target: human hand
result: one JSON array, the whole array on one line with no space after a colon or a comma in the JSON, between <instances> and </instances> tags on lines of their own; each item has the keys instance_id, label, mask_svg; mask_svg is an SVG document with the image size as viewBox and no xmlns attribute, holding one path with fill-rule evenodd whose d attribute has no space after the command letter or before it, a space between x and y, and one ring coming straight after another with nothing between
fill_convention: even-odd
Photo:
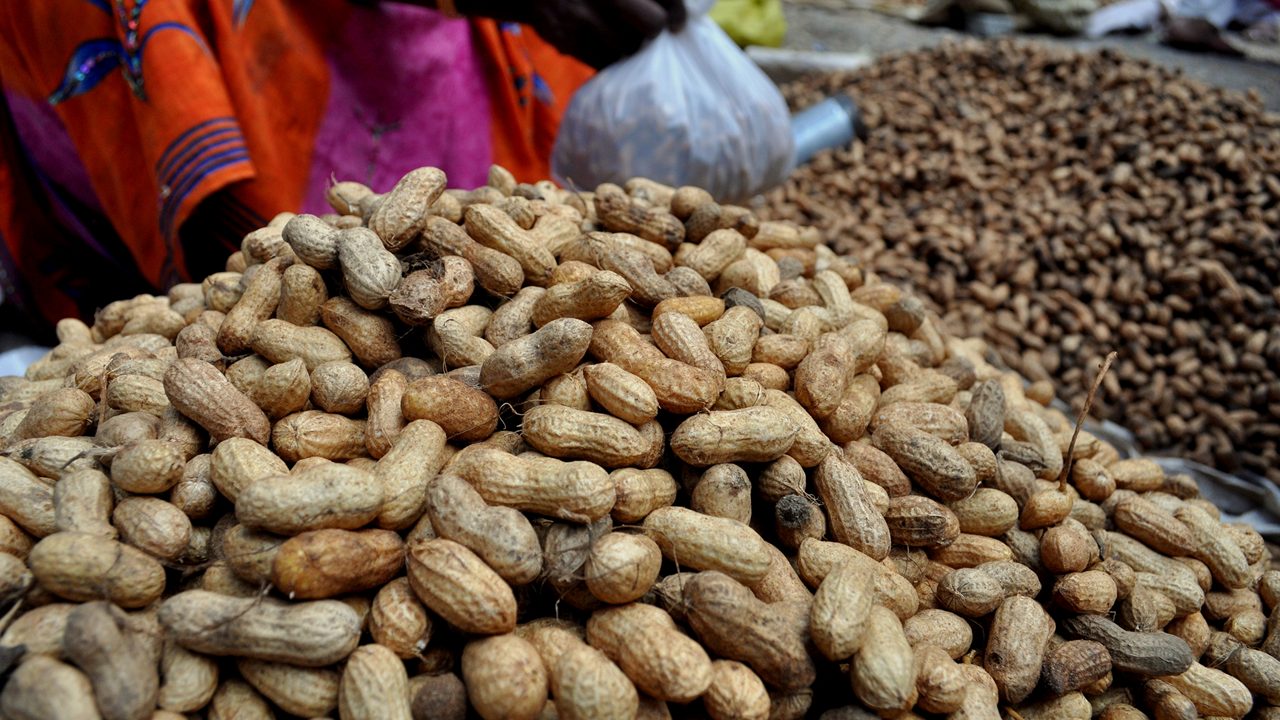
<instances>
[{"instance_id":1,"label":"human hand","mask_svg":"<svg viewBox=\"0 0 1280 720\"><path fill-rule=\"evenodd\" d=\"M519 22L529 25L541 36L559 50L599 69L636 52L645 41L655 36L665 29L678 30L687 19L683 0L505 0L458 0L456 9L463 14L483 16Z\"/></svg>"}]
</instances>

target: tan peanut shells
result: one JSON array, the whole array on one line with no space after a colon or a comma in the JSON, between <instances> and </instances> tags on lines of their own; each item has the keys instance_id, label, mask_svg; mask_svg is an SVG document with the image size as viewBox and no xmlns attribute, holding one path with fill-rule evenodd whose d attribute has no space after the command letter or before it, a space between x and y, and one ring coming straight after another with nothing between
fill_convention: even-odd
<instances>
[{"instance_id":1,"label":"tan peanut shells","mask_svg":"<svg viewBox=\"0 0 1280 720\"><path fill-rule=\"evenodd\" d=\"M331 190L339 216L283 218L252 236L216 278L105 307L92 326L65 320L59 346L24 378L0 382L0 597L28 599L0 637L0 647L26 649L0 700L6 718L48 716L39 680L64 695L67 711L140 718L175 713L395 717L653 717L696 711L718 718L800 717L820 711L992 716L1004 705L1028 718L1108 702L1109 685L1131 702L1240 716L1266 695L1277 638L1268 617L1280 588L1260 536L1222 521L1188 484L1085 433L1075 447L1076 469L1057 482L1072 426L1037 392L987 363L980 342L950 336L916 299L825 248L816 233L711 202L694 190L639 181L603 191L604 213L591 196L519 183L497 167L489 187L447 191L434 170L415 171L385 196L346 182Z\"/></svg>"}]
</instances>

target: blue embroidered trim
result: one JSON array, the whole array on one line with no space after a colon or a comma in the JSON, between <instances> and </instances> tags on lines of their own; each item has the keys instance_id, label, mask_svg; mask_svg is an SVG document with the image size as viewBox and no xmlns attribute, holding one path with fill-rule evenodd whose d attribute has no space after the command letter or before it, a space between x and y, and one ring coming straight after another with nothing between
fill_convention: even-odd
<instances>
[{"instance_id":1,"label":"blue embroidered trim","mask_svg":"<svg viewBox=\"0 0 1280 720\"><path fill-rule=\"evenodd\" d=\"M156 165L156 173L158 177L168 173L167 165L172 160L177 160L171 157L171 153L175 152L177 145L187 139L191 134L209 126L209 125L236 121L230 115L208 119L197 124L185 131L172 141L162 154ZM197 140L189 143L177 152L181 154L187 152Z\"/></svg>"},{"instance_id":2,"label":"blue embroidered trim","mask_svg":"<svg viewBox=\"0 0 1280 720\"><path fill-rule=\"evenodd\" d=\"M254 0L233 0L232 5L232 15L234 27L238 28L242 27L246 19L254 4Z\"/></svg>"},{"instance_id":3,"label":"blue embroidered trim","mask_svg":"<svg viewBox=\"0 0 1280 720\"><path fill-rule=\"evenodd\" d=\"M188 149L173 157L170 166L163 172L157 175L158 185L162 190L166 186L172 186L174 177L200 159L210 148L224 143L228 140L244 142L238 126L233 125L207 131L193 140Z\"/></svg>"},{"instance_id":4,"label":"blue embroidered trim","mask_svg":"<svg viewBox=\"0 0 1280 720\"><path fill-rule=\"evenodd\" d=\"M188 176L178 181L169 195L163 202L160 218L160 228L163 235L168 238L174 237L176 229L174 226L176 215L186 197L211 173L239 163L249 162L249 152L241 146L210 156L191 170Z\"/></svg>"},{"instance_id":5,"label":"blue embroidered trim","mask_svg":"<svg viewBox=\"0 0 1280 720\"><path fill-rule=\"evenodd\" d=\"M77 46L69 59L60 84L48 97L48 103L55 105L92 90L118 67L136 98L147 100L142 68L143 54L146 45L155 34L163 30L177 30L191 37L205 53L212 54L203 38L192 28L184 24L170 21L158 23L141 35L140 15L149 0L135 0L132 7L126 11L125 0L114 0L116 19L123 34L123 41L115 38L97 38L86 41ZM105 0L83 0L92 6L110 12Z\"/></svg>"}]
</instances>

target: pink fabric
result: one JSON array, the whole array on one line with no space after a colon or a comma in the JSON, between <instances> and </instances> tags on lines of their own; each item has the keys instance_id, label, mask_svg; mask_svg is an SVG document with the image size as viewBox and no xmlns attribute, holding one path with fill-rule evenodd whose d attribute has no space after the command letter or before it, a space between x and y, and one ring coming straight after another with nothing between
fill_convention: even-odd
<instances>
[{"instance_id":1,"label":"pink fabric","mask_svg":"<svg viewBox=\"0 0 1280 720\"><path fill-rule=\"evenodd\" d=\"M76 200L95 210L102 210L97 197L93 190L89 176L65 127L51 105L42 98L32 98L20 93L6 91L4 99L11 113L15 126L34 167L44 174L56 185L72 193Z\"/></svg>"},{"instance_id":2,"label":"pink fabric","mask_svg":"<svg viewBox=\"0 0 1280 720\"><path fill-rule=\"evenodd\" d=\"M449 19L424 8L389 3L353 11L329 57L332 72L328 106L315 143L304 211L312 213L330 212L323 194L331 177L358 180L383 193L403 175L414 168L431 165L445 170L451 187L473 187L485 183L492 156L489 101L481 59L475 49L467 21Z\"/></svg>"}]
</instances>

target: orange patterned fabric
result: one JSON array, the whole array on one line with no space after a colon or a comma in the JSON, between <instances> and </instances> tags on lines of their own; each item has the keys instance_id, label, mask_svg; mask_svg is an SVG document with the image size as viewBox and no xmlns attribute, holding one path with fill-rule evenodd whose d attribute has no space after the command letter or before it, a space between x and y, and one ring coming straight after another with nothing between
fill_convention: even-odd
<instances>
[{"instance_id":1,"label":"orange patterned fabric","mask_svg":"<svg viewBox=\"0 0 1280 720\"><path fill-rule=\"evenodd\" d=\"M589 66L561 54L541 39L529 28L515 24L481 20L475 23L476 33L486 50L485 57L491 64L488 71L495 121L492 132L494 153L500 164L512 171L518 182L534 182L550 177L550 159L556 133L573 92L595 73Z\"/></svg>"},{"instance_id":2,"label":"orange patterned fabric","mask_svg":"<svg viewBox=\"0 0 1280 720\"><path fill-rule=\"evenodd\" d=\"M503 163L523 181L545 177L557 125L570 95L590 74L589 68L560 55L527 28L484 20L450 21L427 9L389 3L361 8L345 0L43 0L0 5L0 231L0 292L50 321L66 315L87 315L107 301L141 291L155 291L217 269L245 234L280 211L316 210L330 174L384 183L415 164L441 164L459 182L478 182L490 162ZM381 88L377 83L398 60L415 87ZM382 47L407 49L388 58L373 52Z\"/></svg>"}]
</instances>

